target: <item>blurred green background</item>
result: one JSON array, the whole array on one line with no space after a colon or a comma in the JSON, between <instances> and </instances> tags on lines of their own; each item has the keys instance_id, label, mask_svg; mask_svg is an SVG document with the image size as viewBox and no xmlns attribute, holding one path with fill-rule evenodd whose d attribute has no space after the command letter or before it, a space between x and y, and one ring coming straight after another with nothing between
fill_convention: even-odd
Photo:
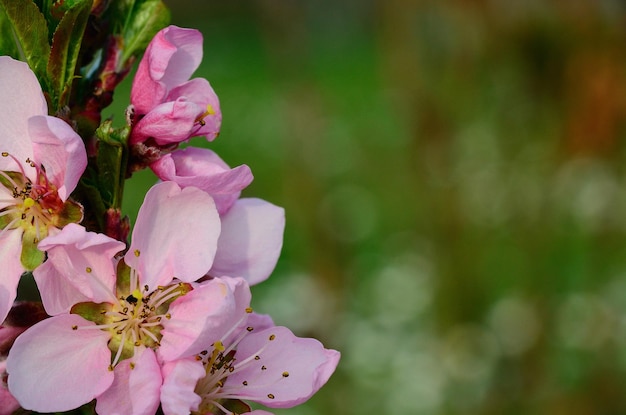
<instances>
[{"instance_id":1,"label":"blurred green background","mask_svg":"<svg viewBox=\"0 0 626 415\"><path fill-rule=\"evenodd\" d=\"M191 143L215 149L230 165L249 164L256 179L244 193L286 207L287 221L283 254L272 279L253 288L253 306L300 335L316 337L343 354L337 373L321 391L305 405L275 413L296 415L431 414L626 414L626 145L626 4L618 0L461 0L439 1L377 0L256 0L216 1L170 0L173 24L200 29L204 35L204 64L194 75L207 78L220 96L224 120L221 135L213 144L194 139ZM156 180L150 171L134 175L127 192L125 209L133 221L144 191ZM130 82L124 82L112 111L122 121Z\"/></svg>"}]
</instances>

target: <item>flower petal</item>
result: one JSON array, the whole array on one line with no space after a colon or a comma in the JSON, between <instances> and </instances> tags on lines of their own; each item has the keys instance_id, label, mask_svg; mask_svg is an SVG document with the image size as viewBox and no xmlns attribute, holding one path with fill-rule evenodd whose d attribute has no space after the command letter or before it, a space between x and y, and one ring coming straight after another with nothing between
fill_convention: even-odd
<instances>
[{"instance_id":1,"label":"flower petal","mask_svg":"<svg viewBox=\"0 0 626 415\"><path fill-rule=\"evenodd\" d=\"M20 255L22 247L22 230L18 228L19 229L9 230L0 237L0 264L2 264L3 270L0 276L0 322L4 321L8 313L12 306L17 294L17 287L21 276L24 270L20 260Z\"/></svg>"},{"instance_id":2,"label":"flower petal","mask_svg":"<svg viewBox=\"0 0 626 415\"><path fill-rule=\"evenodd\" d=\"M240 362L251 356L259 356L259 359L251 359L240 372L238 366L234 373L226 380L225 389L230 385L236 385L240 399L249 399L274 408L288 408L299 404L307 400L325 384L337 366L340 355L338 351L325 349L319 341L309 338L298 338L287 328L278 326L249 334L237 346L236 359ZM242 390L239 386L245 381L247 386Z\"/></svg>"},{"instance_id":3,"label":"flower petal","mask_svg":"<svg viewBox=\"0 0 626 415\"><path fill-rule=\"evenodd\" d=\"M195 78L172 89L168 95L165 101L173 101L183 96L188 101L194 102L203 109L202 118L202 123L199 129L193 133L197 136L203 136L209 141L215 139L219 133L222 120L222 115L219 100L216 94L208 81L203 78Z\"/></svg>"},{"instance_id":4,"label":"flower petal","mask_svg":"<svg viewBox=\"0 0 626 415\"><path fill-rule=\"evenodd\" d=\"M163 321L161 345L159 349L159 355L165 362L193 355L207 349L211 344L228 336L230 330L236 328L239 322L247 316L246 309L250 303L251 294L247 283L242 278L229 278L219 279L215 278L202 283L195 286L193 291L175 300L169 307L171 318Z\"/></svg>"},{"instance_id":5,"label":"flower petal","mask_svg":"<svg viewBox=\"0 0 626 415\"><path fill-rule=\"evenodd\" d=\"M204 113L205 108L193 102L187 100L183 97L176 100L163 103L156 106L145 115L133 128L130 140L131 145L145 141L148 138L152 137L158 145L165 145L187 141L191 136L196 136L201 126L197 121L200 116Z\"/></svg>"},{"instance_id":6,"label":"flower petal","mask_svg":"<svg viewBox=\"0 0 626 415\"><path fill-rule=\"evenodd\" d=\"M130 415L154 415L159 405L160 388L162 381L160 366L152 349L141 348L135 352L134 356L119 363L114 370L114 380L110 387L101 395L97 397L96 412L100 415L115 415L119 414Z\"/></svg>"},{"instance_id":7,"label":"flower petal","mask_svg":"<svg viewBox=\"0 0 626 415\"><path fill-rule=\"evenodd\" d=\"M197 188L190 187L183 189L173 182L163 182L154 186L149 190L139 211L135 227L133 231L131 247L125 257L125 262L139 272L142 285L146 284L153 289L160 285L166 285L175 277L186 282L194 281L205 275L212 265L221 226L215 204L210 196Z\"/></svg>"},{"instance_id":8,"label":"flower petal","mask_svg":"<svg viewBox=\"0 0 626 415\"><path fill-rule=\"evenodd\" d=\"M173 181L183 188L191 186L199 188L212 196L217 206L218 212L222 215L232 206L239 197L240 191L249 185L253 178L250 168L244 165L231 169L215 152L207 149L193 147L189 147L184 149L175 151L162 157L150 166L157 176L163 181Z\"/></svg>"},{"instance_id":9,"label":"flower petal","mask_svg":"<svg viewBox=\"0 0 626 415\"><path fill-rule=\"evenodd\" d=\"M202 362L192 358L181 359L164 364L162 369L163 377L163 384L161 390L161 398L162 408L165 415L187 415L191 412L197 410L202 398L194 392L197 382L206 375Z\"/></svg>"},{"instance_id":10,"label":"flower petal","mask_svg":"<svg viewBox=\"0 0 626 415\"><path fill-rule=\"evenodd\" d=\"M7 152L18 159L19 163L24 163L27 158L33 158L32 147L28 132L28 118L37 115L47 115L47 105L39 83L33 72L26 63L15 60L7 56L0 56L0 94L3 103L0 112L0 152ZM4 157L0 159L0 170L7 170L20 171L15 169L15 164L10 158Z\"/></svg>"},{"instance_id":11,"label":"flower petal","mask_svg":"<svg viewBox=\"0 0 626 415\"><path fill-rule=\"evenodd\" d=\"M54 315L66 312L75 304L82 301L101 302L116 302L115 292L116 274L114 255L125 248L125 244L103 234L88 232L82 226L70 223L55 235L46 238L38 245L39 249L47 251L48 260L36 269L33 273L42 297L42 301L48 314Z\"/></svg>"},{"instance_id":12,"label":"flower petal","mask_svg":"<svg viewBox=\"0 0 626 415\"><path fill-rule=\"evenodd\" d=\"M91 297L86 295L80 290L67 280L66 276L58 271L55 267L52 261L46 261L32 272L38 289L41 294L42 303L47 314L52 316L67 313L74 304L90 301Z\"/></svg>"},{"instance_id":13,"label":"flower petal","mask_svg":"<svg viewBox=\"0 0 626 415\"><path fill-rule=\"evenodd\" d=\"M174 26L170 26L158 32L148 46L144 55L138 67L131 90L131 102L138 113L145 114L164 98L170 89L188 80L200 64L202 57L202 35L198 30L181 28Z\"/></svg>"},{"instance_id":14,"label":"flower petal","mask_svg":"<svg viewBox=\"0 0 626 415\"><path fill-rule=\"evenodd\" d=\"M275 267L282 247L285 222L284 209L259 199L253 198L245 198L238 200L228 212L222 216L222 231L218 243L218 248L210 275L218 277L225 275L239 276L245 278L251 286L267 279Z\"/></svg>"},{"instance_id":15,"label":"flower petal","mask_svg":"<svg viewBox=\"0 0 626 415\"><path fill-rule=\"evenodd\" d=\"M76 408L90 401L107 389L113 381L113 372L108 370L111 357L111 353L107 346L110 334L101 330L86 328L95 324L76 315L68 314L49 318L34 325L17 338L9 354L7 362L7 371L9 375L9 389L24 408L41 412L65 411ZM73 330L72 326L78 326L78 330Z\"/></svg>"},{"instance_id":16,"label":"flower petal","mask_svg":"<svg viewBox=\"0 0 626 415\"><path fill-rule=\"evenodd\" d=\"M36 116L29 119L29 132L33 145L34 159L36 163L44 166L47 178L56 186L60 198L65 201L76 186L87 165L87 154L82 139L64 120L50 116Z\"/></svg>"}]
</instances>

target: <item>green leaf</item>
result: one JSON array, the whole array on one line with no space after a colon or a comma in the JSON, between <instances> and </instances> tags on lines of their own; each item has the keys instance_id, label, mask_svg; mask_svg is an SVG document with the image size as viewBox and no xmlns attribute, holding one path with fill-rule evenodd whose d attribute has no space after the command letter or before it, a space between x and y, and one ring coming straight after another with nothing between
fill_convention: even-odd
<instances>
[{"instance_id":1,"label":"green leaf","mask_svg":"<svg viewBox=\"0 0 626 415\"><path fill-rule=\"evenodd\" d=\"M56 110L66 105L74 75L81 45L82 40L92 4L92 0L75 1L74 7L70 9L64 14L57 27L53 36L50 57L48 63L48 69L50 80L51 89L50 94Z\"/></svg>"},{"instance_id":2,"label":"green leaf","mask_svg":"<svg viewBox=\"0 0 626 415\"><path fill-rule=\"evenodd\" d=\"M0 9L0 55L6 56L10 56L15 59L20 59L19 49L18 49L16 41L12 28L12 25L5 12L1 6Z\"/></svg>"},{"instance_id":3,"label":"green leaf","mask_svg":"<svg viewBox=\"0 0 626 415\"><path fill-rule=\"evenodd\" d=\"M113 25L113 33L121 35L125 42L122 54L121 62L124 66L130 58L143 52L156 33L170 22L170 12L161 0L121 0L111 5L109 16Z\"/></svg>"},{"instance_id":4,"label":"green leaf","mask_svg":"<svg viewBox=\"0 0 626 415\"><path fill-rule=\"evenodd\" d=\"M153 0L151 1L139 2L139 6L135 8L132 21L125 28L123 36L126 41L125 47L122 56L122 62L126 62L133 55L143 52L156 33L167 25L170 20L170 12L160 0Z\"/></svg>"},{"instance_id":5,"label":"green leaf","mask_svg":"<svg viewBox=\"0 0 626 415\"><path fill-rule=\"evenodd\" d=\"M21 59L27 62L41 83L44 90L48 83L47 70L47 64L50 53L50 48L47 36L48 31L47 24L44 17L35 4L30 0L0 0L0 5L10 25L14 40Z\"/></svg>"}]
</instances>

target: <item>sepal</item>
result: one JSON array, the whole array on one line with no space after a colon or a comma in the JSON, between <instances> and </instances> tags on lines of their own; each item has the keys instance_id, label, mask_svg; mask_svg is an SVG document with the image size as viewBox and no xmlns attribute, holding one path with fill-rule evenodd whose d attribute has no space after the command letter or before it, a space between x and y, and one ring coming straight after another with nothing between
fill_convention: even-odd
<instances>
[{"instance_id":1,"label":"sepal","mask_svg":"<svg viewBox=\"0 0 626 415\"><path fill-rule=\"evenodd\" d=\"M22 238L22 248L20 260L26 270L31 271L38 267L45 260L45 254L37 248L38 243L47 236L47 227L41 227L38 234L37 230L34 226L30 226L25 229Z\"/></svg>"}]
</instances>

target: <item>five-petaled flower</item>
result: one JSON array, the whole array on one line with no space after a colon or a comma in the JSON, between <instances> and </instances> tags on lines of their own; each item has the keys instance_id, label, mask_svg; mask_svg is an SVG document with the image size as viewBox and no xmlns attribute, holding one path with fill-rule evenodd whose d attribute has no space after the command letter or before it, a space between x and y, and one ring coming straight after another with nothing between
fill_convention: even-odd
<instances>
[{"instance_id":1,"label":"five-petaled flower","mask_svg":"<svg viewBox=\"0 0 626 415\"><path fill-rule=\"evenodd\" d=\"M36 280L45 284L42 299L47 312L54 316L33 326L17 339L8 357L9 388L24 408L47 412L70 410L96 398L98 414L142 414L137 408L148 408L146 413L154 413L159 401L158 394L161 383L160 363L200 352L208 336L221 335L221 326L232 327L236 304L249 302L249 290L244 280L237 278L211 279L198 284L193 282L205 275L212 265L220 230L219 217L211 196L195 188L182 189L173 182L164 182L154 186L148 193L138 215L130 246L124 257L116 254L124 248L124 244L104 235L87 231L79 225L70 225L41 243L48 253L49 259L34 271ZM128 396L128 408L120 408L119 396Z\"/></svg>"},{"instance_id":2,"label":"five-petaled flower","mask_svg":"<svg viewBox=\"0 0 626 415\"><path fill-rule=\"evenodd\" d=\"M87 157L82 138L63 120L48 115L47 105L38 81L28 65L5 56L0 56L0 94L5 104L0 116L0 261L4 269L0 280L0 322L5 318L15 298L18 281L23 271L35 269L44 259L44 253L37 248L37 244L48 235L53 234L68 223L82 221L82 208L68 197L77 184L87 164Z\"/></svg>"}]
</instances>

